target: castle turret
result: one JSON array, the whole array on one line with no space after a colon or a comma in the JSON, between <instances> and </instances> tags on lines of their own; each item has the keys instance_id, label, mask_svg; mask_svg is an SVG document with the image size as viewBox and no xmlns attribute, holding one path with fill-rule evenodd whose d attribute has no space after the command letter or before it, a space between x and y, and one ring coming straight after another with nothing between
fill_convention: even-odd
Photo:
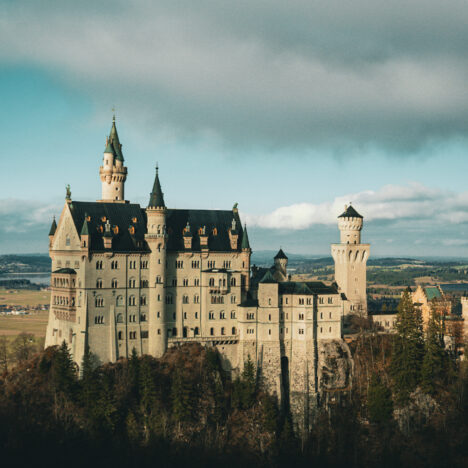
<instances>
[{"instance_id":1,"label":"castle turret","mask_svg":"<svg viewBox=\"0 0 468 468\"><path fill-rule=\"evenodd\" d=\"M242 233L241 246L242 253L241 255L242 259L241 282L243 289L242 291L245 296L247 292L250 288L250 260L252 249L251 251L246 225L245 225Z\"/></svg>"},{"instance_id":2,"label":"castle turret","mask_svg":"<svg viewBox=\"0 0 468 468\"><path fill-rule=\"evenodd\" d=\"M53 219L49 233L49 248L52 247L52 244L55 233L57 229L57 225L56 222L55 217L54 215Z\"/></svg>"},{"instance_id":3,"label":"castle turret","mask_svg":"<svg viewBox=\"0 0 468 468\"><path fill-rule=\"evenodd\" d=\"M166 209L159 179L158 168L156 168L156 175L148 206L146 210L147 218L147 233L145 236L147 243L151 251L149 263L150 276L149 285L149 302L150 308L148 324L149 326L149 346L148 350L149 354L158 357L163 355L167 346L167 338L165 308L165 289L166 243L167 239L166 230Z\"/></svg>"},{"instance_id":4,"label":"castle turret","mask_svg":"<svg viewBox=\"0 0 468 468\"><path fill-rule=\"evenodd\" d=\"M275 271L276 270L284 279L282 280L287 280L287 270L288 258L285 254L283 250L280 248L280 249L274 258Z\"/></svg>"},{"instance_id":5,"label":"castle turret","mask_svg":"<svg viewBox=\"0 0 468 468\"><path fill-rule=\"evenodd\" d=\"M125 203L124 194L124 187L127 175L127 169L124 165L124 160L122 152L122 146L120 143L115 123L115 116L114 116L110 134L106 141L106 145L103 157L103 163L100 169L100 177L102 184L102 197L101 202L106 202Z\"/></svg>"},{"instance_id":6,"label":"castle turret","mask_svg":"<svg viewBox=\"0 0 468 468\"><path fill-rule=\"evenodd\" d=\"M331 245L332 254L335 264L335 279L341 291L345 294L348 301L348 308L345 313L357 314L367 316L366 276L366 266L369 255L370 248L370 244L361 244L361 232L363 225L363 218L351 205L345 206L345 210L338 218L338 224L340 232L340 243Z\"/></svg>"}]
</instances>

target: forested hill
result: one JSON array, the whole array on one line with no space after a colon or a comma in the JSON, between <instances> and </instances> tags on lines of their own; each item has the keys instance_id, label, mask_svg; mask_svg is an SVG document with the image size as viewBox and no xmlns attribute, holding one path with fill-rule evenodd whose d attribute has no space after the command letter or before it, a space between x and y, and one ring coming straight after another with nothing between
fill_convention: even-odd
<instances>
[{"instance_id":1,"label":"forested hill","mask_svg":"<svg viewBox=\"0 0 468 468\"><path fill-rule=\"evenodd\" d=\"M4 466L34 466L47 462L48 466L151 467L342 467L392 467L431 468L468 466L468 378L465 367L459 369L449 365L444 372L434 365L449 358L434 355L434 351L411 354L410 369L402 359L407 359L389 336L363 334L352 346L356 367L353 390L349 398L341 401L333 397L328 408L319 408L308 432L293 428L287 405L281 407L275 397L262 392L261 376L257 376L252 362L248 360L241 378L232 380L221 370L219 354L214 350L194 344L170 349L160 360L144 355L96 367L92 355L87 354L82 364L83 378L79 381L66 346L50 348L31 358L24 358L14 370L4 371L0 379L0 452ZM392 362L394 349L399 359Z\"/></svg>"},{"instance_id":2,"label":"forested hill","mask_svg":"<svg viewBox=\"0 0 468 468\"><path fill-rule=\"evenodd\" d=\"M51 271L51 261L49 255L38 254L36 255L0 255L0 274L17 273L36 273L40 272L47 273Z\"/></svg>"}]
</instances>

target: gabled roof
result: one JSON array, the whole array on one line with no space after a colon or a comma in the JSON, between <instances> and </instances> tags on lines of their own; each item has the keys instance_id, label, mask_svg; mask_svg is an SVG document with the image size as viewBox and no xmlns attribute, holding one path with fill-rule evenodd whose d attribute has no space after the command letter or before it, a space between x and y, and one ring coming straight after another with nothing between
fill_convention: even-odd
<instances>
[{"instance_id":1,"label":"gabled roof","mask_svg":"<svg viewBox=\"0 0 468 468\"><path fill-rule=\"evenodd\" d=\"M167 251L184 251L184 229L188 222L191 228L192 237L192 251L201 251L199 229L205 227L205 232L208 237L208 247L210 251L232 251L229 235L233 217L236 221L240 236L243 236L243 231L238 214L230 210L198 210L168 209L166 213L166 224L168 237L167 246ZM236 251L240 251L242 247L238 246Z\"/></svg>"},{"instance_id":2,"label":"gabled roof","mask_svg":"<svg viewBox=\"0 0 468 468\"><path fill-rule=\"evenodd\" d=\"M438 287L436 286L429 286L424 288L425 293L428 300L429 301L431 301L433 299L438 299L442 297L442 296Z\"/></svg>"},{"instance_id":3,"label":"gabled roof","mask_svg":"<svg viewBox=\"0 0 468 468\"><path fill-rule=\"evenodd\" d=\"M154 183L152 191L150 195L150 199L149 201L148 208L165 207L164 199L163 194L160 183L159 178L158 172L158 168L156 168L156 174Z\"/></svg>"},{"instance_id":4,"label":"gabled roof","mask_svg":"<svg viewBox=\"0 0 468 468\"><path fill-rule=\"evenodd\" d=\"M302 295L325 294L330 295L339 294L336 285L327 285L322 282L317 281L307 282L288 282L279 282L279 292L282 294L298 294Z\"/></svg>"},{"instance_id":5,"label":"gabled roof","mask_svg":"<svg viewBox=\"0 0 468 468\"><path fill-rule=\"evenodd\" d=\"M277 282L274 278L273 274L272 274L271 270L268 270L265 274L260 281L260 283L277 283Z\"/></svg>"},{"instance_id":6,"label":"gabled roof","mask_svg":"<svg viewBox=\"0 0 468 468\"><path fill-rule=\"evenodd\" d=\"M70 210L77 232L84 227L86 214L90 217L90 221L86 222L90 238L89 245L89 250L94 252L107 251L104 248L103 237L106 222L103 218L109 221L112 227L117 227L117 234L113 234L112 251L119 252L147 251L148 249L144 237L146 230L146 219L145 214L138 204L103 203L97 202L74 202L70 206ZM129 230L131 225L133 227L134 235Z\"/></svg>"},{"instance_id":7,"label":"gabled roof","mask_svg":"<svg viewBox=\"0 0 468 468\"><path fill-rule=\"evenodd\" d=\"M280 249L274 258L275 260L278 259L286 259L287 261L288 257L285 254L281 248Z\"/></svg>"},{"instance_id":8,"label":"gabled roof","mask_svg":"<svg viewBox=\"0 0 468 468\"><path fill-rule=\"evenodd\" d=\"M49 237L50 236L56 235L55 234L57 227L56 221L54 216L49 233Z\"/></svg>"},{"instance_id":9,"label":"gabled roof","mask_svg":"<svg viewBox=\"0 0 468 468\"><path fill-rule=\"evenodd\" d=\"M363 218L363 216L358 213L354 208L352 205L348 205L345 210L338 218Z\"/></svg>"}]
</instances>

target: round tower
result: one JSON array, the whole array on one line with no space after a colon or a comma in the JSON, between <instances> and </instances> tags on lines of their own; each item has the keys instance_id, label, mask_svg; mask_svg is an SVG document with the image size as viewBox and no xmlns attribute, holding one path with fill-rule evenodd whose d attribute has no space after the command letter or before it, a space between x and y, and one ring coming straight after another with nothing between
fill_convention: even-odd
<instances>
[{"instance_id":1,"label":"round tower","mask_svg":"<svg viewBox=\"0 0 468 468\"><path fill-rule=\"evenodd\" d=\"M115 116L114 116L110 134L106 141L106 146L103 157L103 162L99 172L102 185L102 202L125 202L124 187L127 175L127 169L124 165L124 160L122 152L122 146L119 141L115 123Z\"/></svg>"},{"instance_id":2,"label":"round tower","mask_svg":"<svg viewBox=\"0 0 468 468\"><path fill-rule=\"evenodd\" d=\"M345 210L338 218L338 224L340 232L340 244L332 244L331 248L335 266L335 280L341 292L345 295L346 299L345 314L357 314L363 316L367 315L366 274L367 264L370 248L369 244L361 244L361 231L363 227L363 218L351 205L345 206Z\"/></svg>"},{"instance_id":3,"label":"round tower","mask_svg":"<svg viewBox=\"0 0 468 468\"><path fill-rule=\"evenodd\" d=\"M150 195L150 200L146 210L147 220L147 233L145 236L146 241L151 251L149 263L149 271L150 275L149 288L149 310L150 310L148 322L149 330L149 346L148 351L150 355L157 357L161 357L167 349L167 330L165 312L165 292L166 270L166 246L167 242L166 225L166 209L158 175L158 168L156 168L156 175L153 190Z\"/></svg>"},{"instance_id":4,"label":"round tower","mask_svg":"<svg viewBox=\"0 0 468 468\"><path fill-rule=\"evenodd\" d=\"M363 225L363 218L351 205L347 206L345 204L345 210L338 218L338 224L340 232L340 242L343 244L360 244L361 240L361 232Z\"/></svg>"}]
</instances>

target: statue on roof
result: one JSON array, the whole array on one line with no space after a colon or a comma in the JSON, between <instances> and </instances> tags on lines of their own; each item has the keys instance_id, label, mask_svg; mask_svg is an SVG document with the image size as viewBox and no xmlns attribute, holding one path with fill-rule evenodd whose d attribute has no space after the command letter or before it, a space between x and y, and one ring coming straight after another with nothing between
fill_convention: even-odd
<instances>
[{"instance_id":1,"label":"statue on roof","mask_svg":"<svg viewBox=\"0 0 468 468\"><path fill-rule=\"evenodd\" d=\"M70 186L71 185L67 184L66 189L66 200L71 200L71 191Z\"/></svg>"}]
</instances>

